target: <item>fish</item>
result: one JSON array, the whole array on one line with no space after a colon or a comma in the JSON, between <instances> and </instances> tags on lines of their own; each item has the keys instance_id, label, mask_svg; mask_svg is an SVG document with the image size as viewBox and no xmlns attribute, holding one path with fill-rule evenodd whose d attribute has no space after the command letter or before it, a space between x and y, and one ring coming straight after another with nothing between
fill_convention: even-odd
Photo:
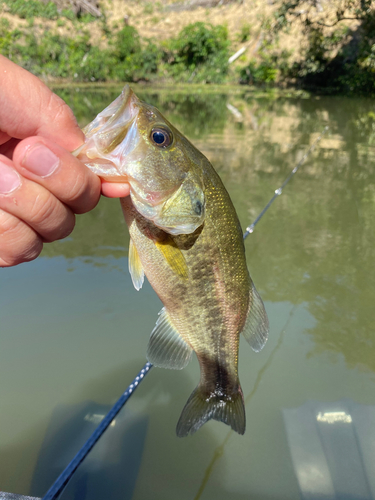
<instances>
[{"instance_id":1,"label":"fish","mask_svg":"<svg viewBox=\"0 0 375 500\"><path fill-rule=\"evenodd\" d=\"M176 427L177 436L184 437L193 434L210 419L223 422L242 435L246 428L245 405L238 373L239 342L241 333L254 351L259 352L264 346L268 337L269 323L263 302L255 287L248 270L241 226L231 199L220 178L206 157L154 107L140 100L129 86L125 86L120 96L83 129L86 138L84 144L73 153L103 179L113 182L127 181L130 185L130 196L120 199L123 212L130 233L129 270L135 289L140 290L146 277L163 304L147 346L147 360L155 366L170 369L183 369L189 362L194 351L200 365L200 382L188 399Z\"/></svg>"}]
</instances>

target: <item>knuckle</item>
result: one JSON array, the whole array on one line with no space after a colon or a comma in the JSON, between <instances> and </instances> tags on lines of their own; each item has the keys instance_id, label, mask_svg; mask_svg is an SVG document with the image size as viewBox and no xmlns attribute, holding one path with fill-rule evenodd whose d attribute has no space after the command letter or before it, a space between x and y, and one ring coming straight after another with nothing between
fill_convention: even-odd
<instances>
[{"instance_id":1,"label":"knuckle","mask_svg":"<svg viewBox=\"0 0 375 500\"><path fill-rule=\"evenodd\" d=\"M47 109L51 111L54 115L57 120L68 118L66 119L72 119L73 113L67 104L58 96L55 93L51 92L48 97Z\"/></svg>"},{"instance_id":2,"label":"knuckle","mask_svg":"<svg viewBox=\"0 0 375 500\"><path fill-rule=\"evenodd\" d=\"M41 239L35 233L35 235L30 242L21 249L20 256L21 259L20 262L28 262L33 260L37 258L40 254L43 248L43 243Z\"/></svg>"},{"instance_id":3,"label":"knuckle","mask_svg":"<svg viewBox=\"0 0 375 500\"><path fill-rule=\"evenodd\" d=\"M90 173L83 169L79 169L74 177L73 183L70 190L67 201L68 204L73 207L76 213L84 213L94 208L99 200L100 194L99 181L96 190L93 182L91 182Z\"/></svg>"},{"instance_id":4,"label":"knuckle","mask_svg":"<svg viewBox=\"0 0 375 500\"><path fill-rule=\"evenodd\" d=\"M53 196L40 194L35 197L28 221L30 225L42 235L45 241L50 242L64 238L70 234L74 228L75 224L75 217L71 210Z\"/></svg>"},{"instance_id":5,"label":"knuckle","mask_svg":"<svg viewBox=\"0 0 375 500\"><path fill-rule=\"evenodd\" d=\"M12 234L16 234L22 227L23 223L19 219L4 211L0 209L0 238L5 239L8 235Z\"/></svg>"},{"instance_id":6,"label":"knuckle","mask_svg":"<svg viewBox=\"0 0 375 500\"><path fill-rule=\"evenodd\" d=\"M75 174L71 188L68 201L72 203L76 202L86 196L87 186L87 179L85 173L81 171L77 171L79 172L75 172Z\"/></svg>"},{"instance_id":7,"label":"knuckle","mask_svg":"<svg viewBox=\"0 0 375 500\"><path fill-rule=\"evenodd\" d=\"M41 238L27 225L17 218L1 210L0 211L0 267L10 267L25 262L33 260L39 255L42 249L43 245Z\"/></svg>"},{"instance_id":8,"label":"knuckle","mask_svg":"<svg viewBox=\"0 0 375 500\"><path fill-rule=\"evenodd\" d=\"M39 225L44 224L48 221L56 217L56 211L58 210L56 201L58 201L53 197L48 195L46 196L39 194L35 197L30 212L30 222L33 226L34 224Z\"/></svg>"},{"instance_id":9,"label":"knuckle","mask_svg":"<svg viewBox=\"0 0 375 500\"><path fill-rule=\"evenodd\" d=\"M44 242L52 242L58 240L63 239L70 235L73 230L75 226L75 218L74 214L69 214L62 223L44 235Z\"/></svg>"}]
</instances>

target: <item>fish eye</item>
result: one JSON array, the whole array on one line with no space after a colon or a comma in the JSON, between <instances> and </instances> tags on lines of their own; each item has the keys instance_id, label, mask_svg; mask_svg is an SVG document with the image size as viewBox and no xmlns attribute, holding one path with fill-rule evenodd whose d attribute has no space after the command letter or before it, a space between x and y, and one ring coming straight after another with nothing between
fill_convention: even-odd
<instances>
[{"instance_id":1,"label":"fish eye","mask_svg":"<svg viewBox=\"0 0 375 500\"><path fill-rule=\"evenodd\" d=\"M153 128L151 132L150 137L152 141L156 146L165 148L167 147L172 143L173 137L171 132L165 129L159 127L157 128Z\"/></svg>"}]
</instances>

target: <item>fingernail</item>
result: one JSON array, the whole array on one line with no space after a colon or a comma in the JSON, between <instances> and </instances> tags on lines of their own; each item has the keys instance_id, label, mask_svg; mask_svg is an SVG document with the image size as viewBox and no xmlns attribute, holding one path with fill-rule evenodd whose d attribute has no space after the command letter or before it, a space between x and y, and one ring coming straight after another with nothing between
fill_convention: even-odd
<instances>
[{"instance_id":1,"label":"fingernail","mask_svg":"<svg viewBox=\"0 0 375 500\"><path fill-rule=\"evenodd\" d=\"M27 151L22 163L24 167L28 169L31 172L41 177L46 177L52 174L56 170L59 165L59 158L43 144L38 143L34 145Z\"/></svg>"},{"instance_id":2,"label":"fingernail","mask_svg":"<svg viewBox=\"0 0 375 500\"><path fill-rule=\"evenodd\" d=\"M4 163L0 161L0 194L6 194L10 193L19 187L21 183L21 179L18 173L11 167Z\"/></svg>"}]
</instances>

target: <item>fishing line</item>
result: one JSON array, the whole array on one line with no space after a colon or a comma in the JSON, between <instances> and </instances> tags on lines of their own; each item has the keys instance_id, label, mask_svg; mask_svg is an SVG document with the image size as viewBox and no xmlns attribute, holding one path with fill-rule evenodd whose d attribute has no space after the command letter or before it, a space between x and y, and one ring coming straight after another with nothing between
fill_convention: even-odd
<instances>
[{"instance_id":1,"label":"fishing line","mask_svg":"<svg viewBox=\"0 0 375 500\"><path fill-rule=\"evenodd\" d=\"M301 159L288 176L279 188L276 189L273 196L260 213L252 224L247 227L243 236L245 240L249 234L253 233L255 226L263 216L270 207L276 198L282 194L284 188L299 169L305 161L309 155L315 148L323 136L329 128L328 126L325 126L321 133L306 152Z\"/></svg>"},{"instance_id":2,"label":"fishing line","mask_svg":"<svg viewBox=\"0 0 375 500\"><path fill-rule=\"evenodd\" d=\"M104 418L90 437L71 461L57 479L42 499L43 500L56 500L62 494L68 483L80 465L120 411L153 366L151 363L147 362L133 381ZM277 197L281 195L283 189L295 174L316 146L329 127L327 125L318 137L313 143L280 187L276 190L273 196L252 224L247 227L243 237L244 239L253 232L255 226L266 212Z\"/></svg>"}]
</instances>

